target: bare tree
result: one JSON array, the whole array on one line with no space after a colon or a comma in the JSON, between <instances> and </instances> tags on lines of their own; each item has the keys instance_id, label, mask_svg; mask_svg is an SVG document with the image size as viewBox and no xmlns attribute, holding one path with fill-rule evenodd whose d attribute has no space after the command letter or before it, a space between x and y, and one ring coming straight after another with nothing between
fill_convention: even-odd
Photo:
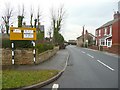
<instances>
[{"instance_id":1,"label":"bare tree","mask_svg":"<svg viewBox=\"0 0 120 90\"><path fill-rule=\"evenodd\" d=\"M37 18L34 19L35 23L34 22L34 27L37 28L39 32L40 30L40 18L42 15L42 13L39 6L38 7L37 14ZM37 26L38 27L36 27L36 26Z\"/></svg>"},{"instance_id":2,"label":"bare tree","mask_svg":"<svg viewBox=\"0 0 120 90\"><path fill-rule=\"evenodd\" d=\"M2 16L2 18L5 24L6 30L6 32L9 36L9 25L10 19L13 15L13 8L11 8L10 4L6 4L6 7L5 14L6 15Z\"/></svg>"},{"instance_id":3,"label":"bare tree","mask_svg":"<svg viewBox=\"0 0 120 90\"><path fill-rule=\"evenodd\" d=\"M0 25L1 33L4 33L5 31L5 29L4 24L2 24Z\"/></svg>"},{"instance_id":4,"label":"bare tree","mask_svg":"<svg viewBox=\"0 0 120 90\"><path fill-rule=\"evenodd\" d=\"M49 28L48 33L50 40L52 37L52 28Z\"/></svg>"},{"instance_id":5,"label":"bare tree","mask_svg":"<svg viewBox=\"0 0 120 90\"><path fill-rule=\"evenodd\" d=\"M38 6L37 18L38 26L38 28L37 26L39 33L40 31L40 18L41 16L40 7Z\"/></svg>"},{"instance_id":6,"label":"bare tree","mask_svg":"<svg viewBox=\"0 0 120 90\"><path fill-rule=\"evenodd\" d=\"M23 4L22 7L22 11L20 15L20 6L18 9L18 14L19 12L18 17L18 27L22 27L23 21L23 19L25 15L25 9Z\"/></svg>"},{"instance_id":7,"label":"bare tree","mask_svg":"<svg viewBox=\"0 0 120 90\"><path fill-rule=\"evenodd\" d=\"M59 33L61 29L62 25L63 27L63 22L65 18L65 13L66 13L65 9L63 5L61 5L59 9L58 7L57 13L54 9L53 7L51 10L51 17L53 32L53 41L54 43L59 42L59 40L61 36L61 34ZM60 37L59 38L59 36L60 36Z\"/></svg>"},{"instance_id":8,"label":"bare tree","mask_svg":"<svg viewBox=\"0 0 120 90\"><path fill-rule=\"evenodd\" d=\"M33 17L34 9L32 7L31 5L31 7L30 18L30 24L32 29L33 27L32 21L33 23L32 19L33 21Z\"/></svg>"},{"instance_id":9,"label":"bare tree","mask_svg":"<svg viewBox=\"0 0 120 90\"><path fill-rule=\"evenodd\" d=\"M63 24L63 22L65 18L65 14L66 12L64 8L64 4L63 6L62 4L58 10L57 23L57 30L60 31Z\"/></svg>"},{"instance_id":10,"label":"bare tree","mask_svg":"<svg viewBox=\"0 0 120 90\"><path fill-rule=\"evenodd\" d=\"M54 8L52 8L51 11L51 22L52 20L51 24L53 29L53 31L55 31L56 21L56 14Z\"/></svg>"}]
</instances>

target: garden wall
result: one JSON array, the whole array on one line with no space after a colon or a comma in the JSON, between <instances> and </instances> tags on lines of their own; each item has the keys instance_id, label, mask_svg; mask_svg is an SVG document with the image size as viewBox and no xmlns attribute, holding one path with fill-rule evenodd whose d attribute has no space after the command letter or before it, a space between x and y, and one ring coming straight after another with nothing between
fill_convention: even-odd
<instances>
[{"instance_id":1,"label":"garden wall","mask_svg":"<svg viewBox=\"0 0 120 90\"><path fill-rule=\"evenodd\" d=\"M16 49L15 52L15 57L14 55L15 61L15 65L21 65L30 64L34 64L33 59L34 58L33 54L33 50L31 49ZM45 52L38 54L38 52L36 49L36 64L38 64L46 60L47 60L55 54L56 54L56 53L59 49L60 48L56 47L52 50L49 50ZM12 56L11 49L2 49L2 65L12 65Z\"/></svg>"},{"instance_id":2,"label":"garden wall","mask_svg":"<svg viewBox=\"0 0 120 90\"><path fill-rule=\"evenodd\" d=\"M115 54L120 55L120 45L112 45L112 47L108 48L107 47L102 49L101 51L104 51L109 52ZM97 46L93 46L89 47L90 49L99 50L99 47Z\"/></svg>"}]
</instances>

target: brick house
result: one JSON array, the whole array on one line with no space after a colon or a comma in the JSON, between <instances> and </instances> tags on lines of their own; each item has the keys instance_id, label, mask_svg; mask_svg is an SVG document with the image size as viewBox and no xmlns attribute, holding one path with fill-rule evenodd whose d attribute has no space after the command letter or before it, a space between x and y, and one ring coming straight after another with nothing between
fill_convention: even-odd
<instances>
[{"instance_id":1,"label":"brick house","mask_svg":"<svg viewBox=\"0 0 120 90\"><path fill-rule=\"evenodd\" d=\"M95 34L96 32L96 45L98 46L102 46L104 50L111 50L112 52L113 48L118 51L118 47L120 46L120 13L118 11L114 13L114 19L106 23L97 29L96 30Z\"/></svg>"},{"instance_id":2,"label":"brick house","mask_svg":"<svg viewBox=\"0 0 120 90\"><path fill-rule=\"evenodd\" d=\"M86 29L84 36L83 34L79 37L78 37L76 42L77 44L77 46L83 46L83 44L87 44L89 46L94 45L95 37L93 34L89 33L88 32ZM84 39L84 40L83 41L83 39Z\"/></svg>"}]
</instances>

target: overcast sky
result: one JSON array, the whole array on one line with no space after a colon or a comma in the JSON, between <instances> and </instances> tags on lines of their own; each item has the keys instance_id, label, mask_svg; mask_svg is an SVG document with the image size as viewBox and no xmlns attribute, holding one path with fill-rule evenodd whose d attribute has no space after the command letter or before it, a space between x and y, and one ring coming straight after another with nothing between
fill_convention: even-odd
<instances>
[{"instance_id":1,"label":"overcast sky","mask_svg":"<svg viewBox=\"0 0 120 90\"><path fill-rule=\"evenodd\" d=\"M34 7L34 12L36 12L39 5L41 12L42 10L41 24L45 25L45 29L46 31L49 29L50 25L50 10L53 6L53 8L57 8L61 6L60 5L64 4L64 7L66 11L66 17L64 21L64 25L62 28L61 32L65 39L66 40L75 39L79 36L81 35L82 31L82 26L85 25L85 29L89 32L95 35L95 29L96 29L105 23L113 19L114 10L117 11L118 9L118 1L120 0L1 0L0 3L0 22L1 24L2 20L1 16L4 15L5 8L5 4L8 3L9 3L14 10L14 16L11 20L12 23L13 21L13 25L16 26L17 24L17 17L16 17L18 14L18 6L22 6L23 3L25 7L25 17L24 22L25 20L26 24L29 24L30 14L30 8L31 6ZM47 33L44 35L47 36Z\"/></svg>"}]
</instances>

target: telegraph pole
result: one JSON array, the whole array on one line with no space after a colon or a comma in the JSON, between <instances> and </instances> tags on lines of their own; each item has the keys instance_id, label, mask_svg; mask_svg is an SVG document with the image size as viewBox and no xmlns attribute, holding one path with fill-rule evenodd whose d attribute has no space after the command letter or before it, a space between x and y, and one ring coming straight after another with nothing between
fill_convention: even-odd
<instances>
[{"instance_id":1,"label":"telegraph pole","mask_svg":"<svg viewBox=\"0 0 120 90\"><path fill-rule=\"evenodd\" d=\"M85 40L84 37L85 39L84 34L84 30L85 24L83 27L83 47L85 47Z\"/></svg>"}]
</instances>

